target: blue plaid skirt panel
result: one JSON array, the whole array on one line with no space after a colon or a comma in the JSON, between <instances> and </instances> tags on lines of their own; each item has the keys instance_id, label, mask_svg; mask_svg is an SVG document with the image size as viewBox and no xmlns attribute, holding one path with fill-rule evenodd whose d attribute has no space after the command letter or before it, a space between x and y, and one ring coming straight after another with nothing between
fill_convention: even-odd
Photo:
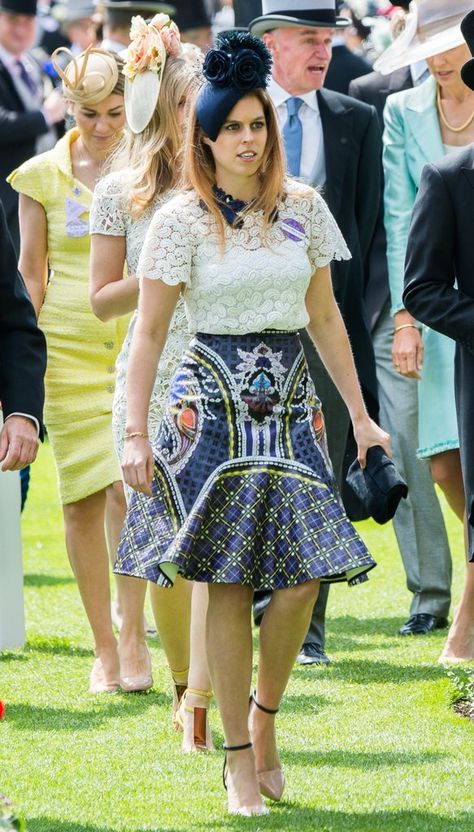
<instances>
[{"instance_id":1,"label":"blue plaid skirt panel","mask_svg":"<svg viewBox=\"0 0 474 832\"><path fill-rule=\"evenodd\" d=\"M235 336L198 334L192 339L172 381L163 421L154 447L155 467L151 497L135 493L130 501L114 569L115 573L147 579L164 586L170 585L176 575L202 582L238 583L257 589L282 589L316 578L329 582L346 581L352 584L362 582L375 563L345 514L335 483L327 451L323 413L309 375L298 333L268 332Z\"/></svg>"}]
</instances>

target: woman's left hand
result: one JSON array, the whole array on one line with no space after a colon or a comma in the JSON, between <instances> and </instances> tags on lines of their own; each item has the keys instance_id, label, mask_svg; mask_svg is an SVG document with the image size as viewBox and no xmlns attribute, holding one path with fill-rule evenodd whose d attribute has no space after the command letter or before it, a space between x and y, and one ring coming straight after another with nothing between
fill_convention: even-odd
<instances>
[{"instance_id":1,"label":"woman's left hand","mask_svg":"<svg viewBox=\"0 0 474 832\"><path fill-rule=\"evenodd\" d=\"M366 462L366 456L368 448L377 445L381 446L386 454L391 458L392 454L390 442L390 435L376 424L368 415L353 424L354 434L358 448L358 460L361 468L365 468Z\"/></svg>"}]
</instances>

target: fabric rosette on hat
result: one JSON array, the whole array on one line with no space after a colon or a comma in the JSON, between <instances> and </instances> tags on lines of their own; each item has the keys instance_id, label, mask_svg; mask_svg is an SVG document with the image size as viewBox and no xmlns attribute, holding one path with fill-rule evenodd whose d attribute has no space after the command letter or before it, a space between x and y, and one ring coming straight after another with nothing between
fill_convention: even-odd
<instances>
[{"instance_id":1,"label":"fabric rosette on hat","mask_svg":"<svg viewBox=\"0 0 474 832\"><path fill-rule=\"evenodd\" d=\"M474 56L474 9L463 19L461 26L462 33L472 55ZM474 58L470 58L464 65L461 70L461 76L464 83L469 87L474 90Z\"/></svg>"},{"instance_id":2,"label":"fabric rosette on hat","mask_svg":"<svg viewBox=\"0 0 474 832\"><path fill-rule=\"evenodd\" d=\"M182 49L179 29L166 14L156 14L148 24L140 15L133 17L130 33L131 42L126 51L125 66L123 72L126 77L125 88L125 107L127 122L131 130L137 134L143 131L150 121L157 105L163 73L167 57L181 57Z\"/></svg>"},{"instance_id":3,"label":"fabric rosette on hat","mask_svg":"<svg viewBox=\"0 0 474 832\"><path fill-rule=\"evenodd\" d=\"M243 32L230 32L218 36L216 46L207 53L203 67L203 72L206 82L199 93L196 103L197 118L202 129L211 140L215 141L227 116L238 101L253 90L267 87L272 63L270 53L261 40Z\"/></svg>"}]
</instances>

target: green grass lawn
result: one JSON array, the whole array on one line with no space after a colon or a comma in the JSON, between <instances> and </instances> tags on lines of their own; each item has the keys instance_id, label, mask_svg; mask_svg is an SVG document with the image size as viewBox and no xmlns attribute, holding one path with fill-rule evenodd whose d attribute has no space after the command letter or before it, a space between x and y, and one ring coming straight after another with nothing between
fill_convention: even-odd
<instances>
[{"instance_id":1,"label":"green grass lawn","mask_svg":"<svg viewBox=\"0 0 474 832\"><path fill-rule=\"evenodd\" d=\"M157 639L151 639L155 687L149 695L90 696L86 688L92 660L90 637L65 552L50 449L45 445L33 470L32 486L23 521L25 581L28 643L25 650L0 654L0 695L7 703L6 719L0 723L0 791L8 795L27 822L29 832L114 832L238 830L306 830L314 832L471 832L474 828L474 723L455 715L449 707L449 684L437 661L446 634L442 632L425 638L401 639L396 632L407 613L410 600L392 530L367 523L360 528L379 564L366 585L350 589L340 586L331 588L327 648L334 662L328 669L295 669L278 720L281 755L288 783L284 801L272 807L270 817L246 819L227 816L221 778L222 754L182 757L179 739L170 728L171 690L163 652ZM447 517L455 564L454 595L458 598L463 573L462 528L448 511ZM216 707L210 716L217 745L222 744L222 731Z\"/></svg>"}]
</instances>

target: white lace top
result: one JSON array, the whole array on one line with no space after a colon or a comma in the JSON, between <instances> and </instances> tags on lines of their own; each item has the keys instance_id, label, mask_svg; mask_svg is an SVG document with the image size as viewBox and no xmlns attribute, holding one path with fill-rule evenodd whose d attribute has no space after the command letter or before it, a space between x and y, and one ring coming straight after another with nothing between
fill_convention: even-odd
<instances>
[{"instance_id":1,"label":"white lace top","mask_svg":"<svg viewBox=\"0 0 474 832\"><path fill-rule=\"evenodd\" d=\"M335 259L349 259L351 255L335 221L322 198L315 190L290 179L287 184L288 195L278 208L278 217L268 231L266 242L262 243L261 233L263 221L261 212L247 215L243 220L241 229L225 225L226 249L221 253L215 222L194 191L179 194L158 210L151 221L137 270L137 277L160 280L171 285L182 283L187 317L190 331L212 334L242 334L270 329L289 331L305 328L309 321L305 305L305 294L314 271Z\"/></svg>"},{"instance_id":2,"label":"white lace top","mask_svg":"<svg viewBox=\"0 0 474 832\"><path fill-rule=\"evenodd\" d=\"M136 275L138 262L150 222L156 210L163 205L175 193L171 191L157 197L149 208L138 218L132 218L127 211L127 182L122 173L111 173L98 182L95 189L90 216L90 230L92 234L98 234L125 237L127 270L130 275ZM180 297L169 331L167 341L160 360L149 408L148 429L151 439L156 435L162 416L163 403L167 394L169 384L189 339L189 335L183 301ZM113 409L113 426L115 443L119 456L122 457L126 418L126 372L132 337L136 321L136 313L131 320L128 331L116 363L116 379Z\"/></svg>"}]
</instances>

